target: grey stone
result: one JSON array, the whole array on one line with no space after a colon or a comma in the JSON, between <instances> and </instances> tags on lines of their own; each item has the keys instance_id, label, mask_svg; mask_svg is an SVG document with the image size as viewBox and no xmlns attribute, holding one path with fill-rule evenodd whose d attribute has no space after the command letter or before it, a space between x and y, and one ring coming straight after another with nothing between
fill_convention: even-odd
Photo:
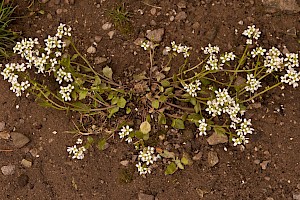
<instances>
[{"instance_id":1,"label":"grey stone","mask_svg":"<svg viewBox=\"0 0 300 200\"><path fill-rule=\"evenodd\" d=\"M145 194L143 193L139 193L138 196L138 200L153 200L156 198L152 195Z\"/></svg>"},{"instance_id":2,"label":"grey stone","mask_svg":"<svg viewBox=\"0 0 300 200\"><path fill-rule=\"evenodd\" d=\"M211 42L215 40L214 39L216 38L218 32L218 28L213 26L212 25L211 29L206 32L204 37L209 41Z\"/></svg>"},{"instance_id":3,"label":"grey stone","mask_svg":"<svg viewBox=\"0 0 300 200\"><path fill-rule=\"evenodd\" d=\"M70 5L74 5L75 4L75 0L65 0L65 3Z\"/></svg>"},{"instance_id":4,"label":"grey stone","mask_svg":"<svg viewBox=\"0 0 300 200\"><path fill-rule=\"evenodd\" d=\"M268 169L267 168L267 165L272 161L268 160L266 161L264 161L260 163L261 168L264 170Z\"/></svg>"},{"instance_id":5,"label":"grey stone","mask_svg":"<svg viewBox=\"0 0 300 200\"><path fill-rule=\"evenodd\" d=\"M180 21L185 20L187 18L187 14L183 11L182 11L178 13L177 13L175 17L175 20Z\"/></svg>"},{"instance_id":6,"label":"grey stone","mask_svg":"<svg viewBox=\"0 0 300 200\"><path fill-rule=\"evenodd\" d=\"M152 31L149 31L146 36L149 40L156 42L161 42L162 40L162 38L164 34L164 29L162 28L158 29L156 29Z\"/></svg>"},{"instance_id":7,"label":"grey stone","mask_svg":"<svg viewBox=\"0 0 300 200\"><path fill-rule=\"evenodd\" d=\"M124 160L120 162L120 164L126 167L128 166L129 162L128 160Z\"/></svg>"},{"instance_id":8,"label":"grey stone","mask_svg":"<svg viewBox=\"0 0 300 200\"><path fill-rule=\"evenodd\" d=\"M180 9L185 9L187 7L186 3L187 2L183 0L181 1L177 4L177 7Z\"/></svg>"},{"instance_id":9,"label":"grey stone","mask_svg":"<svg viewBox=\"0 0 300 200\"><path fill-rule=\"evenodd\" d=\"M293 194L293 199L296 200L300 200L300 193L295 193L297 194Z\"/></svg>"},{"instance_id":10,"label":"grey stone","mask_svg":"<svg viewBox=\"0 0 300 200\"><path fill-rule=\"evenodd\" d=\"M63 9L60 9L60 8L56 10L56 14L59 15L63 12Z\"/></svg>"},{"instance_id":11,"label":"grey stone","mask_svg":"<svg viewBox=\"0 0 300 200\"><path fill-rule=\"evenodd\" d=\"M94 46L90 46L87 50L87 53L92 54L96 53L96 48Z\"/></svg>"},{"instance_id":12,"label":"grey stone","mask_svg":"<svg viewBox=\"0 0 300 200\"><path fill-rule=\"evenodd\" d=\"M1 169L2 174L6 176L11 175L13 175L15 172L15 165L8 165L6 166L2 166Z\"/></svg>"},{"instance_id":13,"label":"grey stone","mask_svg":"<svg viewBox=\"0 0 300 200\"><path fill-rule=\"evenodd\" d=\"M103 57L96 57L94 61L96 65L97 64L101 64L106 62L107 60L107 58Z\"/></svg>"},{"instance_id":14,"label":"grey stone","mask_svg":"<svg viewBox=\"0 0 300 200\"><path fill-rule=\"evenodd\" d=\"M102 39L102 37L98 35L96 36L94 37L96 38L94 38L96 42L100 42Z\"/></svg>"},{"instance_id":15,"label":"grey stone","mask_svg":"<svg viewBox=\"0 0 300 200\"><path fill-rule=\"evenodd\" d=\"M228 138L227 136L223 134L219 134L215 132L207 139L208 144L210 145L214 145L226 143L228 142Z\"/></svg>"},{"instance_id":16,"label":"grey stone","mask_svg":"<svg viewBox=\"0 0 300 200\"><path fill-rule=\"evenodd\" d=\"M208 166L212 167L216 165L217 163L218 165L219 159L217 153L213 151L210 151L208 154Z\"/></svg>"},{"instance_id":17,"label":"grey stone","mask_svg":"<svg viewBox=\"0 0 300 200\"><path fill-rule=\"evenodd\" d=\"M4 139L7 140L11 137L10 136L9 132L5 131L1 131L3 132L0 132L0 139Z\"/></svg>"},{"instance_id":18,"label":"grey stone","mask_svg":"<svg viewBox=\"0 0 300 200\"><path fill-rule=\"evenodd\" d=\"M29 138L23 134L22 134L18 132L11 132L10 134L13 141L14 146L18 148L22 148L24 146L29 142L30 142Z\"/></svg>"},{"instance_id":19,"label":"grey stone","mask_svg":"<svg viewBox=\"0 0 300 200\"><path fill-rule=\"evenodd\" d=\"M194 157L193 155L192 160L197 161L201 159L203 154L204 153L201 152L197 153Z\"/></svg>"},{"instance_id":20,"label":"grey stone","mask_svg":"<svg viewBox=\"0 0 300 200\"><path fill-rule=\"evenodd\" d=\"M157 11L156 12L156 8L152 8L150 11L151 15L155 15Z\"/></svg>"},{"instance_id":21,"label":"grey stone","mask_svg":"<svg viewBox=\"0 0 300 200\"><path fill-rule=\"evenodd\" d=\"M109 31L108 34L109 38L112 39L115 33L115 31Z\"/></svg>"},{"instance_id":22,"label":"grey stone","mask_svg":"<svg viewBox=\"0 0 300 200\"><path fill-rule=\"evenodd\" d=\"M109 30L112 26L112 24L108 22L104 24L103 23L102 28L104 30Z\"/></svg>"},{"instance_id":23,"label":"grey stone","mask_svg":"<svg viewBox=\"0 0 300 200\"><path fill-rule=\"evenodd\" d=\"M279 11L285 11L296 12L300 12L300 8L296 0L262 0L263 5L266 6L266 11L272 13Z\"/></svg>"},{"instance_id":24,"label":"grey stone","mask_svg":"<svg viewBox=\"0 0 300 200\"><path fill-rule=\"evenodd\" d=\"M32 166L32 162L28 160L24 159L22 159L21 164L25 167L30 168Z\"/></svg>"}]
</instances>

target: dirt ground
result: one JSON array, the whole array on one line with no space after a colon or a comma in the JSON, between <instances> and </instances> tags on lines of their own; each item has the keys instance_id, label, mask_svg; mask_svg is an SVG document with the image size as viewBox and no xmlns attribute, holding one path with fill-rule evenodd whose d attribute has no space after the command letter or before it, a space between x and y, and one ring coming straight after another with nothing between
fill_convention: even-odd
<instances>
[{"instance_id":1,"label":"dirt ground","mask_svg":"<svg viewBox=\"0 0 300 200\"><path fill-rule=\"evenodd\" d=\"M139 176L135 168L130 147L116 138L109 141L109 148L101 152L96 149L90 149L84 160L73 160L68 157L66 147L74 144L75 140L72 134L67 134L63 131L73 130L73 114L40 107L30 98L17 98L9 89L9 85L0 78L0 121L5 123L4 130L20 132L29 138L30 142L22 148L16 148L10 140L0 139L0 167L14 165L15 169L12 175L0 175L0 200L11 199L67 200L71 199L96 200L133 200L137 199L144 200L152 199L165 200L192 200L197 199L214 200L223 199L234 200L238 199L267 200L300 199L300 102L300 89L288 88L284 90L276 89L265 96L259 108L250 110L248 114L252 119L256 134L252 135L250 144L243 149L227 145L209 146L204 138L198 138L188 147L194 152L202 152L202 157L191 166L170 176L164 176L164 169L159 167L146 178ZM16 15L27 16L14 21L12 29L22 32L22 36L44 38L49 34L53 34L61 21L73 27L73 36L78 47L91 60L96 62L98 58L109 58L114 74L121 81L125 81L127 72L140 73L148 64L147 54L133 42L138 38L145 37L147 30L164 28L164 34L161 43L162 47L168 45L174 40L192 47L195 59L200 49L210 43L219 45L222 50L238 51L239 46L246 42L241 33L248 25L255 24L262 32L261 44L266 47L274 46L293 52L299 51L300 16L296 1L284 7L273 6L259 0L252 1L244 0L228 0L224 1L208 0L204 1L196 0L147 0L143 1L131 0L125 1L125 7L131 14L131 24L129 32L125 33L114 25L108 29L101 27L107 22L112 23L106 12L123 3L116 0L55 0L36 2L30 9L26 8L30 2L16 0ZM211 168L207 163L207 156L210 151L217 152L219 163ZM25 167L21 164L22 158L32 162L32 166ZM87 50L93 44L96 48L96 53L88 55ZM124 166L119 163L124 160L130 160L129 166ZM31 11L35 13L28 17ZM42 9L44 14L38 13Z\"/></svg>"}]
</instances>

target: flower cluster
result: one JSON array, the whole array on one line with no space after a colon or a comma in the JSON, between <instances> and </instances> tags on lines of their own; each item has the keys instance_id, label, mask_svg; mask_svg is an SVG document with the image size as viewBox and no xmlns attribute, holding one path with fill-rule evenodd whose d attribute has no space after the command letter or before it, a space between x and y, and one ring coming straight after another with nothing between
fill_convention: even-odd
<instances>
[{"instance_id":1,"label":"flower cluster","mask_svg":"<svg viewBox=\"0 0 300 200\"><path fill-rule=\"evenodd\" d=\"M258 79L257 81L256 78L255 79L253 74L247 74L247 83L246 81L247 86L245 88L246 91L251 91L249 92L253 93L258 90L259 87L261 87L261 83Z\"/></svg>"},{"instance_id":2,"label":"flower cluster","mask_svg":"<svg viewBox=\"0 0 300 200\"><path fill-rule=\"evenodd\" d=\"M256 56L264 56L264 55L266 51L267 50L262 48L262 47L258 47L254 49L251 51L251 54L254 59Z\"/></svg>"},{"instance_id":3,"label":"flower cluster","mask_svg":"<svg viewBox=\"0 0 300 200\"><path fill-rule=\"evenodd\" d=\"M288 68L285 75L281 76L281 82L286 83L290 85L293 85L294 88L298 87L299 84L298 83L300 79L300 73L298 72L293 68Z\"/></svg>"},{"instance_id":4,"label":"flower cluster","mask_svg":"<svg viewBox=\"0 0 300 200\"><path fill-rule=\"evenodd\" d=\"M69 84L65 87L64 86L60 86L60 90L59 93L63 96L61 97L65 100L63 101L71 101L71 92L73 91L74 87L73 85Z\"/></svg>"},{"instance_id":5,"label":"flower cluster","mask_svg":"<svg viewBox=\"0 0 300 200\"><path fill-rule=\"evenodd\" d=\"M270 73L274 71L280 71L285 66L283 65L284 59L280 56L282 55L281 53L277 48L273 47L266 53L266 56L264 62L264 66L269 69L265 72Z\"/></svg>"},{"instance_id":6,"label":"flower cluster","mask_svg":"<svg viewBox=\"0 0 300 200\"><path fill-rule=\"evenodd\" d=\"M204 118L198 121L199 125L198 130L200 131L199 134L200 136L205 135L207 135L206 131L207 129L207 125L208 127L207 123L206 123Z\"/></svg>"},{"instance_id":7,"label":"flower cluster","mask_svg":"<svg viewBox=\"0 0 300 200\"><path fill-rule=\"evenodd\" d=\"M17 63L12 63L6 64L4 69L1 73L8 82L12 84L11 90L16 93L16 96L21 96L22 92L30 87L29 80L21 81L18 80L20 73L18 72L24 72L28 69L34 67L37 73L53 72L58 72L54 74L56 77L56 79L61 85L63 81L72 83L73 81L71 74L66 72L64 67L60 67L60 63L58 60L62 55L62 51L66 44L62 40L62 36L71 36L71 28L64 24L60 24L58 28L55 36L48 36L48 38L44 40L45 44L45 48L41 48L41 46L37 38L25 38L18 42L16 44L13 49L13 52L19 55L26 60L26 63L19 64ZM65 101L70 101L71 99L70 94L74 88L74 86L69 85L65 87L61 87L59 92ZM21 78L25 79L24 77Z\"/></svg>"},{"instance_id":8,"label":"flower cluster","mask_svg":"<svg viewBox=\"0 0 300 200\"><path fill-rule=\"evenodd\" d=\"M201 90L200 86L201 84L200 80L196 80L194 83L186 84L184 84L184 88L187 93L193 97L196 97L197 95L197 91L200 91Z\"/></svg>"},{"instance_id":9,"label":"flower cluster","mask_svg":"<svg viewBox=\"0 0 300 200\"><path fill-rule=\"evenodd\" d=\"M30 87L30 84L28 80L22 81L20 82L18 81L19 77L18 72L23 72L27 69L27 65L23 64L13 63L9 63L5 65L5 67L1 73L1 74L4 78L4 80L7 80L12 85L10 88L10 90L14 92L16 95L17 96L21 96L22 92L23 92ZM1 65L0 65L1 68L3 66Z\"/></svg>"},{"instance_id":10,"label":"flower cluster","mask_svg":"<svg viewBox=\"0 0 300 200\"><path fill-rule=\"evenodd\" d=\"M248 27L242 34L247 37L248 37L247 42L246 40L246 44L251 44L249 45L253 44L253 39L258 40L261 34L262 33L258 30L260 29L255 28L255 25L251 25L253 26L248 26Z\"/></svg>"},{"instance_id":11,"label":"flower cluster","mask_svg":"<svg viewBox=\"0 0 300 200\"><path fill-rule=\"evenodd\" d=\"M207 106L206 111L213 117L218 116L224 114L228 114L231 120L231 123L230 128L234 129L237 135L240 139L241 143L247 143L247 139L246 136L247 134L251 134L253 130L254 129L250 128L251 124L251 120L242 119L241 117L244 113L244 110L241 109L238 103L228 94L228 90L227 89L223 89L223 90L220 89L215 91L216 97L215 99L207 101Z\"/></svg>"},{"instance_id":12,"label":"flower cluster","mask_svg":"<svg viewBox=\"0 0 300 200\"><path fill-rule=\"evenodd\" d=\"M84 158L84 153L86 150L87 149L83 146L82 146L78 148L77 145L74 145L70 147L67 147L67 153L68 151L69 155L72 155L72 159L76 159L81 160ZM81 145L82 143L82 139L78 139L76 143L76 144Z\"/></svg>"},{"instance_id":13,"label":"flower cluster","mask_svg":"<svg viewBox=\"0 0 300 200\"><path fill-rule=\"evenodd\" d=\"M232 140L234 144L232 145L236 146L237 145L249 143L249 138L245 137L249 134L252 134L254 130L255 129L251 128L252 124L251 123L251 119L243 119L243 121L238 125L238 129L236 126L233 121L233 123L231 125L232 128L236 129L236 131L237 137L233 137Z\"/></svg>"},{"instance_id":14,"label":"flower cluster","mask_svg":"<svg viewBox=\"0 0 300 200\"><path fill-rule=\"evenodd\" d=\"M210 70L217 70L222 69L222 66L219 65L219 61L217 57L217 53L218 54L220 50L218 46L211 46L211 44L208 44L208 46L204 48L202 48L202 49L204 53L205 54L209 54L209 57L206 63L205 68L205 69L209 71Z\"/></svg>"},{"instance_id":15,"label":"flower cluster","mask_svg":"<svg viewBox=\"0 0 300 200\"><path fill-rule=\"evenodd\" d=\"M121 139L122 139L126 137L127 135L128 137L124 140L127 141L129 143L131 143L133 138L130 136L130 133L134 130L127 125L125 127L124 125L119 133L120 140Z\"/></svg>"},{"instance_id":16,"label":"flower cluster","mask_svg":"<svg viewBox=\"0 0 300 200\"><path fill-rule=\"evenodd\" d=\"M227 52L226 51L224 55L220 57L221 65L225 63L226 62L233 61L235 58L236 57L233 52L228 52L230 53Z\"/></svg>"},{"instance_id":17,"label":"flower cluster","mask_svg":"<svg viewBox=\"0 0 300 200\"><path fill-rule=\"evenodd\" d=\"M154 163L161 156L157 155L154 155L155 150L154 147L152 147L148 146L143 149L143 151L140 151L139 154L138 159L139 157L140 163L139 161L137 165L136 163L136 166L140 175L144 175L148 173L150 174L151 172L151 167L150 165Z\"/></svg>"},{"instance_id":18,"label":"flower cluster","mask_svg":"<svg viewBox=\"0 0 300 200\"><path fill-rule=\"evenodd\" d=\"M177 45L174 40L173 42L172 40L171 45L171 47L166 47L165 50L167 52L173 51L173 52L181 54L180 53L184 54L183 55L185 59L186 58L190 56L190 49L192 48L181 44Z\"/></svg>"}]
</instances>

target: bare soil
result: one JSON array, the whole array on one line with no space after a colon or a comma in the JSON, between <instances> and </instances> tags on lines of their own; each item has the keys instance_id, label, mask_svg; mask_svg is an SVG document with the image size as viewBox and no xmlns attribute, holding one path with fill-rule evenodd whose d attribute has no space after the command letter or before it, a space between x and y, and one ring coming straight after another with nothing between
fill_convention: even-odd
<instances>
[{"instance_id":1,"label":"bare soil","mask_svg":"<svg viewBox=\"0 0 300 200\"><path fill-rule=\"evenodd\" d=\"M0 78L0 121L5 122L5 131L17 131L25 135L30 139L30 143L20 149L14 147L11 140L0 139L0 167L11 164L16 166L15 174L6 176L0 173L0 199L25 199L66 200L70 199L99 200L139 199L138 195L149 194L152 199L167 200L188 200L201 199L214 200L221 199L266 200L299 199L300 189L300 139L299 135L300 125L300 89L288 88L284 90L276 89L264 97L259 108L250 110L247 114L252 120L256 133L251 138L251 143L242 149L228 145L209 146L204 138L196 138L194 142L183 147L193 153L201 151L202 157L191 166L170 176L164 176L164 168L158 167L146 178L139 176L132 161L132 148L117 138L109 141L110 147L102 152L95 148L90 149L85 159L79 161L70 159L65 148L74 144L75 140L72 134L63 133L74 128L72 121L76 118L73 113L66 113L38 106L32 98L17 98L9 89L9 85ZM53 34L61 21L73 27L73 36L77 45L82 52L86 53L88 46L95 45L97 50L95 54L86 54L92 62L96 57L104 57L110 60L109 66L113 69L117 81L125 81L128 74L141 72L149 65L146 53L133 42L138 38L143 38L148 30L164 28L165 32L160 46L168 46L172 40L193 47L194 61L200 53L200 49L210 43L218 45L224 51L239 51L239 47L245 43L241 33L248 25L255 24L263 33L260 43L266 47L274 46L294 52L299 50L297 30L300 30L299 13L269 11L267 6L260 1L232 0L224 1L208 0L204 1L190 0L166 0L162 1L152 0L141 1L129 0L124 3L125 7L131 14L131 27L128 33L123 33L119 27L113 26L108 30L103 30L101 26L107 22L113 23L106 13L124 2L113 0L89 0L61 1L51 0L45 3L36 2L29 10L27 1L16 0L16 15L25 16L13 22L13 29L22 32L22 36L44 38L49 34ZM219 163L213 167L208 167L207 156L210 151L218 152ZM32 161L32 167L26 168L21 165L22 158ZM186 19L177 20L175 15L182 11L187 14ZM130 160L128 167L120 165L121 160ZM115 31L111 40L108 31ZM32 155L33 150L37 152L38 157ZM45 14L38 14L41 9ZM29 16L30 11L36 12ZM174 22L169 19L175 17ZM264 163L268 163L264 169Z\"/></svg>"}]
</instances>

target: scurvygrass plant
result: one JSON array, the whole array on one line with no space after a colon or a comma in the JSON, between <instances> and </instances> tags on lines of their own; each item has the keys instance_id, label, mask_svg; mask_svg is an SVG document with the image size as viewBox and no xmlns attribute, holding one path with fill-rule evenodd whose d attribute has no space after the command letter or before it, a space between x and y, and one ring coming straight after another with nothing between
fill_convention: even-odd
<instances>
[{"instance_id":1,"label":"scurvygrass plant","mask_svg":"<svg viewBox=\"0 0 300 200\"><path fill-rule=\"evenodd\" d=\"M192 48L172 41L170 47L165 47L162 54L169 57L167 63L157 67L154 60L158 44L146 40L141 43L141 47L149 53L150 63L147 76L143 75L135 76L134 88L118 84L113 81L111 68L107 66L102 69L98 69L90 64L88 60L79 52L72 40L71 33L71 28L64 24L60 24L55 35L45 39L43 44L39 43L38 39L27 38L17 43L13 50L26 62L19 63L10 63L5 65L1 73L5 80L12 84L10 89L19 97L24 93L35 95L37 100L43 105L66 111L76 111L89 116L100 116L105 122L114 116L115 127L103 127L99 128L95 125L86 133L78 132L82 136L105 131L108 135L102 134L96 146L103 151L106 141L118 132L119 138L134 146L138 153L136 166L139 174L143 176L152 172L154 163L163 157L170 160L164 174L172 174L179 169L183 169L188 165L192 164L188 154L177 155L156 142L157 138L153 137L158 129L172 127L172 130L184 130L187 124L197 126L197 137L203 137L214 133L225 136L234 146L248 144L250 135L255 132L250 119L245 117L246 108L264 94L272 89L285 84L297 87L300 79L298 54L294 53L283 54L275 47L268 49L259 46L258 42L261 32L253 25L242 33L247 38L243 55L237 55L233 52L221 52L219 47L210 44L202 49L205 58L193 67L189 62ZM73 159L83 159L85 153L95 142L93 137L88 136L86 144L79 147L82 143L81 139L73 146L66 148ZM168 76L174 57L182 55L185 60L179 68L179 73ZM132 126L137 117L141 120L139 128ZM266 81L269 77L273 77L274 82ZM73 50L76 54L70 54ZM48 81L49 77L54 81Z\"/></svg>"}]
</instances>

